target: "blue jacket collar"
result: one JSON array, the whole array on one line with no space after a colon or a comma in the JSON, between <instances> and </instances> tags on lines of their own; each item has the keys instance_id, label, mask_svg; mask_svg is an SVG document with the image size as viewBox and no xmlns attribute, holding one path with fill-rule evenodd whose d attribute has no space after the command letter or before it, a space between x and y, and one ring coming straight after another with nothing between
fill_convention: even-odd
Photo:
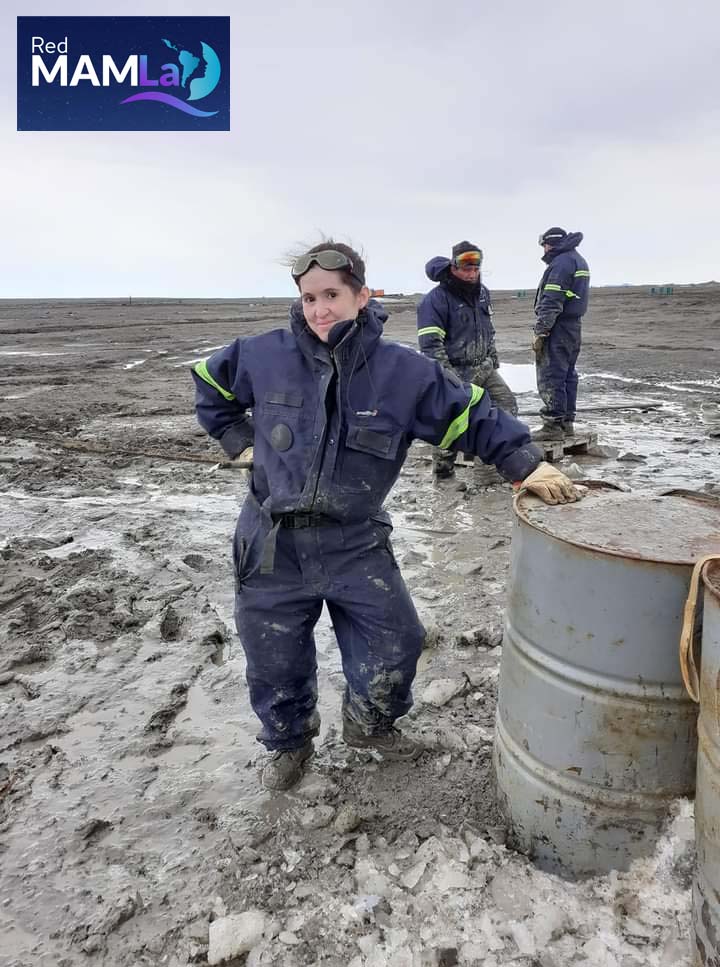
<instances>
[{"instance_id":1,"label":"blue jacket collar","mask_svg":"<svg viewBox=\"0 0 720 967\"><path fill-rule=\"evenodd\" d=\"M332 347L318 339L306 323L301 301L297 300L291 305L290 316L290 324L300 349L307 358L312 359L317 358L329 362L331 352L340 365L351 357L358 357L354 369L361 368L376 346L382 335L383 325L389 315L376 300L371 300L355 320L347 320L337 324L339 338Z\"/></svg>"}]
</instances>

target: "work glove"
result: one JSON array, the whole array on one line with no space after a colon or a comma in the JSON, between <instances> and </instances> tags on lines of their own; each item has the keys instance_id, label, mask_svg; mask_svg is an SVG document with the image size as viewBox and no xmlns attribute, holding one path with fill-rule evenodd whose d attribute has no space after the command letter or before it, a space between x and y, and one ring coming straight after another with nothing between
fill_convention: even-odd
<instances>
[{"instance_id":1,"label":"work glove","mask_svg":"<svg viewBox=\"0 0 720 967\"><path fill-rule=\"evenodd\" d=\"M584 488L577 488L568 477L548 463L543 461L539 466L520 483L517 490L518 495L526 492L534 494L546 503L552 505L562 503L573 502L581 498L585 492Z\"/></svg>"},{"instance_id":2,"label":"work glove","mask_svg":"<svg viewBox=\"0 0 720 967\"><path fill-rule=\"evenodd\" d=\"M542 355L548 337L545 335L534 333L532 341L532 348L535 354L537 360L539 360Z\"/></svg>"},{"instance_id":3,"label":"work glove","mask_svg":"<svg viewBox=\"0 0 720 967\"><path fill-rule=\"evenodd\" d=\"M253 459L254 449L252 445L243 451L230 461L231 465L242 470L252 470L253 464Z\"/></svg>"},{"instance_id":4,"label":"work glove","mask_svg":"<svg viewBox=\"0 0 720 967\"><path fill-rule=\"evenodd\" d=\"M233 457L233 463L252 463L254 448L252 447L246 447L246 449L244 450L235 457Z\"/></svg>"},{"instance_id":5,"label":"work glove","mask_svg":"<svg viewBox=\"0 0 720 967\"><path fill-rule=\"evenodd\" d=\"M493 361L489 356L473 369L472 382L476 385L483 386L484 382L489 378L493 371Z\"/></svg>"}]
</instances>

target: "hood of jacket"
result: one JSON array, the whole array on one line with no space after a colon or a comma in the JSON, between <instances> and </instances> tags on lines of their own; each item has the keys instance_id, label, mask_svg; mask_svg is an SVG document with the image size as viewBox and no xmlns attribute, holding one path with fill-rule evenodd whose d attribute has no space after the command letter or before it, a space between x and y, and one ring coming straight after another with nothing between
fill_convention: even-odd
<instances>
[{"instance_id":1,"label":"hood of jacket","mask_svg":"<svg viewBox=\"0 0 720 967\"><path fill-rule=\"evenodd\" d=\"M542 261L549 263L558 255L574 249L582 242L584 236L582 232L569 233L561 243L555 246L542 256Z\"/></svg>"},{"instance_id":2,"label":"hood of jacket","mask_svg":"<svg viewBox=\"0 0 720 967\"><path fill-rule=\"evenodd\" d=\"M436 283L446 282L450 274L449 270L452 261L448 258L443 256L436 256L428 261L425 266L425 272L427 277L432 281Z\"/></svg>"}]
</instances>

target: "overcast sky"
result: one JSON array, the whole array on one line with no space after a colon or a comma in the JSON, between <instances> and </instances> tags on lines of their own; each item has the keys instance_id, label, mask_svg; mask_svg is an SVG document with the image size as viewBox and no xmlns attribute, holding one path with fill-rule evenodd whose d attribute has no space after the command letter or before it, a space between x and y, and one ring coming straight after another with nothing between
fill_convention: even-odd
<instances>
[{"instance_id":1,"label":"overcast sky","mask_svg":"<svg viewBox=\"0 0 720 967\"><path fill-rule=\"evenodd\" d=\"M677 3L664 0L525 0L490 3L474 0L354 0L187 2L32 2L0 1L0 87L3 250L0 297L135 296L216 297L293 294L293 285L278 259L299 240L316 241L321 230L364 248L371 285L391 291L427 291L424 262L466 237L485 249L484 277L490 288L534 287L542 270L537 234L554 224L586 234L581 250L590 263L593 284L706 281L720 276L720 6L717 1ZM231 15L232 120L230 133L65 133L16 131L16 15Z\"/></svg>"}]
</instances>

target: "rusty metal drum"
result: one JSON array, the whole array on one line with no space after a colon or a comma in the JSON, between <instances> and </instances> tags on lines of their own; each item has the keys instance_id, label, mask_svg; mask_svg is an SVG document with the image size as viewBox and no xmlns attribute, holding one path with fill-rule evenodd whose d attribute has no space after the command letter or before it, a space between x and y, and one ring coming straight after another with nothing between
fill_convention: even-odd
<instances>
[{"instance_id":1,"label":"rusty metal drum","mask_svg":"<svg viewBox=\"0 0 720 967\"><path fill-rule=\"evenodd\" d=\"M697 781L695 815L696 827L697 866L693 886L693 928L696 965L710 967L720 964L720 559L704 566L702 576L703 611L699 699Z\"/></svg>"},{"instance_id":2,"label":"rusty metal drum","mask_svg":"<svg viewBox=\"0 0 720 967\"><path fill-rule=\"evenodd\" d=\"M720 502L681 490L662 495L626 493L596 484L583 501L553 508L526 494L515 500L509 593L500 676L494 757L499 799L507 820L510 844L531 856L539 866L565 875L581 876L626 869L634 858L651 852L673 798L692 795L695 786L697 709L684 689L677 653L684 605L695 559L720 549Z\"/></svg>"}]
</instances>

